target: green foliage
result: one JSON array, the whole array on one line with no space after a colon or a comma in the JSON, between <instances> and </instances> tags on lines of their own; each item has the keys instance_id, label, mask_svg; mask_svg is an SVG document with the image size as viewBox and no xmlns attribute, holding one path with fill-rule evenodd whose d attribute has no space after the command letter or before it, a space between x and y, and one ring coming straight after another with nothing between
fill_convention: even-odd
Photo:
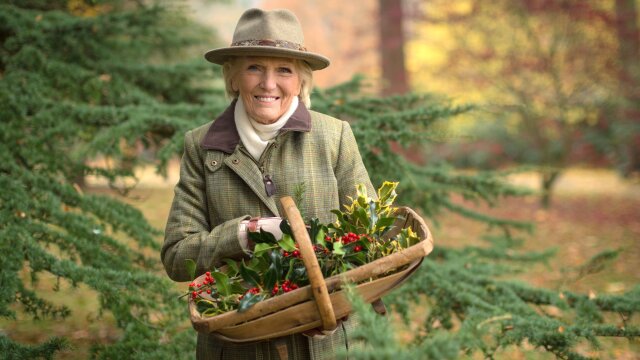
<instances>
[{"instance_id":1,"label":"green foliage","mask_svg":"<svg viewBox=\"0 0 640 360\"><path fill-rule=\"evenodd\" d=\"M226 268L213 269L189 284L188 294L195 301L198 311L205 316L211 316L234 310L242 313L261 301L296 289L310 283L298 244L294 243L294 235L286 219L279 225L283 232L282 239L278 240L272 233L262 230L248 233L249 239L255 243L252 256L248 264L243 260L237 261L225 258ZM419 242L418 236L410 227L397 231L396 236L389 233L395 223L405 220L396 215L396 208L392 206L396 196L395 190L399 183L385 182L378 190L377 199L367 195L366 188L363 184L357 185L357 195L350 205L345 205L345 211L333 210L337 218L336 222L331 224L322 224L316 219L311 219L306 222L308 235L313 246L313 251L323 275L327 278L376 260L395 252L405 249ZM190 272L195 271L195 262L189 259L186 264Z\"/></svg>"},{"instance_id":2,"label":"green foliage","mask_svg":"<svg viewBox=\"0 0 640 360\"><path fill-rule=\"evenodd\" d=\"M354 77L351 81L336 87L315 93L313 99L313 109L350 121L365 165L374 184L380 184L384 181L398 181L402 184L398 191L401 195L397 203L410 205L422 210L423 214L430 218L434 218L446 211L450 211L485 222L495 227L508 228L530 229L530 225L526 223L494 218L460 206L451 201L453 197L460 196L469 201L494 205L502 198L527 194L526 190L507 184L499 174L487 172L468 174L458 172L449 165L442 163L423 166L411 162L401 155L392 150L390 139L406 148L412 145L427 144L433 136L434 125L445 122L458 115L468 112L473 107L469 105L461 106L453 106L444 98L428 94L412 94L382 98L363 95L364 80L360 77Z\"/></svg>"},{"instance_id":3,"label":"green foliage","mask_svg":"<svg viewBox=\"0 0 640 360\"><path fill-rule=\"evenodd\" d=\"M0 70L2 74L0 85L0 201L0 284L0 316L9 319L23 318L19 313L38 319L64 319L73 315L73 309L55 304L38 291L43 288L57 290L62 286L86 285L87 290L78 290L77 297L97 295L99 302L95 311L102 317L108 311L122 332L118 340L110 346L96 346L92 351L95 358L126 358L143 350L149 358L189 357L194 348L193 334L179 341L169 341L184 322L184 305L177 300L177 293L159 268L157 230L150 226L139 211L110 197L84 193L82 189L84 178L90 175L105 178L114 184L132 178L134 168L142 159L133 148L140 146L153 150L170 137L182 137L184 130L206 121L225 105L220 90L213 90L196 79L216 76L205 64L175 64L176 57L188 53L190 46L203 43L206 32L191 25L179 11L151 3L126 3L119 1L103 1L71 7L71 2L17 1L0 4ZM67 341L53 338L37 346L22 346L4 334L0 339L0 351L12 358L51 358L55 352L67 346ZM39 281L44 273L59 279L51 284ZM108 158L109 167L96 161Z\"/></svg>"},{"instance_id":4,"label":"green foliage","mask_svg":"<svg viewBox=\"0 0 640 360\"><path fill-rule=\"evenodd\" d=\"M640 311L639 286L622 295L587 296L567 291L555 291L536 288L516 281L502 279L523 264L545 261L553 252L525 253L517 252L518 242L508 237L487 237L491 246L454 249L438 246L424 262L421 268L407 283L385 298L385 302L401 315L407 325L412 323L413 333L405 346L387 339L395 337L397 330L389 325L388 319L376 317L366 305L355 306L364 324L356 335L364 341L366 351L354 358L371 358L371 354L386 354L382 358L392 358L394 353L403 354L401 358L422 359L457 359L462 353L471 354L479 352L486 358L492 358L511 345L520 346L526 341L538 349L547 351L562 359L585 359L576 349L577 345L585 341L595 347L599 346L598 337L618 337L637 338L640 334L640 327L631 322L631 315ZM586 266L612 256L609 251L587 262ZM423 299L427 299L427 314L423 312Z\"/></svg>"}]
</instances>

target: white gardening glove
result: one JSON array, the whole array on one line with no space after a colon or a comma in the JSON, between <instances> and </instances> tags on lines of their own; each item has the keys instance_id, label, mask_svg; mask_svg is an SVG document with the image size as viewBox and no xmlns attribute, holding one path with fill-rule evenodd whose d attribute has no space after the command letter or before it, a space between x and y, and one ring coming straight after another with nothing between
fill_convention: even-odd
<instances>
[{"instance_id":1,"label":"white gardening glove","mask_svg":"<svg viewBox=\"0 0 640 360\"><path fill-rule=\"evenodd\" d=\"M244 220L240 222L238 236L241 245L244 250L252 250L255 245L248 240L248 232L259 232L261 229L274 235L274 237L279 241L282 237L282 232L280 229L280 224L282 220L280 217L268 217L264 218L253 218L249 220Z\"/></svg>"}]
</instances>

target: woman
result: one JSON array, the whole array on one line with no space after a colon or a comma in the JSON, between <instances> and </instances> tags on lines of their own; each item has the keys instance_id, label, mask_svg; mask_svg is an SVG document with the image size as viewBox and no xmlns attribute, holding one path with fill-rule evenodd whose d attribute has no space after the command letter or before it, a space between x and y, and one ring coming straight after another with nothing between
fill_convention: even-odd
<instances>
[{"instance_id":1,"label":"woman","mask_svg":"<svg viewBox=\"0 0 640 360\"><path fill-rule=\"evenodd\" d=\"M356 184L364 183L371 195L375 193L359 153L355 139L348 123L310 110L309 94L312 86L312 71L326 68L330 61L323 56L306 51L301 27L294 14L287 10L266 11L252 9L245 12L238 21L231 46L210 51L204 56L208 61L222 65L227 94L233 99L229 107L213 122L192 130L186 134L180 176L166 229L165 241L162 250L162 260L169 276L176 281L190 281L184 261L191 258L197 262L197 273L201 274L227 259L247 256L251 249L246 233L260 228L277 233L281 212L279 200L282 196L292 196L301 184L305 190L300 209L307 217L316 217L325 223L335 220L329 211L348 203L348 197L355 197ZM352 319L341 323L334 333L323 337L298 334L261 342L237 344L221 341L207 334L198 334L197 359L272 358L287 358L304 359L331 358L336 348L353 346L346 335L356 322Z\"/></svg>"}]
</instances>

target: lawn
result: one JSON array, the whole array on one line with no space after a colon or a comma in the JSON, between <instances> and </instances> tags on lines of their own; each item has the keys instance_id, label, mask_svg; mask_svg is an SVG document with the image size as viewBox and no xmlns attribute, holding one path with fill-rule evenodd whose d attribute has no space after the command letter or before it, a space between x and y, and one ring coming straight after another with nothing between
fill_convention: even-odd
<instances>
[{"instance_id":1,"label":"lawn","mask_svg":"<svg viewBox=\"0 0 640 360\"><path fill-rule=\"evenodd\" d=\"M552 247L557 249L557 255L546 265L538 265L517 276L533 285L558 290L568 289L593 295L621 293L640 283L640 184L622 181L610 171L574 169L561 178L550 209L541 209L535 197L506 200L494 209L482 209L499 217L534 221L536 230L532 235L522 234L526 238L524 249L538 250ZM64 283L61 291L54 293L47 278L43 277L38 285L42 292L58 303L68 304L74 312L69 319L58 321L20 319L15 321L0 320L0 331L15 339L26 342L38 342L54 335L69 337L76 349L60 354L59 359L83 359L87 357L89 345L93 342L111 342L118 338L119 333L108 315L100 318L95 310L96 300L93 296L84 296ZM149 221L158 228L162 228L167 217L177 175L172 171L167 179L157 178L150 169L142 172L139 186L124 200L143 211ZM480 244L479 238L487 230L485 225L454 215L444 215L439 219L439 225L435 226L432 219L425 219L432 229L437 246L459 247L472 244ZM613 340L605 342L605 348L589 355L605 358L635 359L640 356L639 341ZM595 254L608 249L621 249L618 259L597 273L581 277L578 268ZM503 358L547 358L528 351L525 343L525 351L515 350L506 352ZM513 177L512 182L528 186L535 186L535 177L531 173ZM112 193L103 183L89 181L91 192ZM185 321L185 330L190 331Z\"/></svg>"}]
</instances>

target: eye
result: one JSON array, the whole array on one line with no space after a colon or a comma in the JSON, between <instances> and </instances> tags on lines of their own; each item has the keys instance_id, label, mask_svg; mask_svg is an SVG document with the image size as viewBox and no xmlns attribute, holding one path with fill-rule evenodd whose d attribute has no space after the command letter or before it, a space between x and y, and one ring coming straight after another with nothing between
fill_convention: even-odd
<instances>
[{"instance_id":1,"label":"eye","mask_svg":"<svg viewBox=\"0 0 640 360\"><path fill-rule=\"evenodd\" d=\"M292 74L293 72L291 68L287 67L279 67L278 70L278 72L286 74Z\"/></svg>"},{"instance_id":2,"label":"eye","mask_svg":"<svg viewBox=\"0 0 640 360\"><path fill-rule=\"evenodd\" d=\"M251 64L247 66L247 70L250 71L260 71L260 67L258 65L254 64Z\"/></svg>"}]
</instances>

